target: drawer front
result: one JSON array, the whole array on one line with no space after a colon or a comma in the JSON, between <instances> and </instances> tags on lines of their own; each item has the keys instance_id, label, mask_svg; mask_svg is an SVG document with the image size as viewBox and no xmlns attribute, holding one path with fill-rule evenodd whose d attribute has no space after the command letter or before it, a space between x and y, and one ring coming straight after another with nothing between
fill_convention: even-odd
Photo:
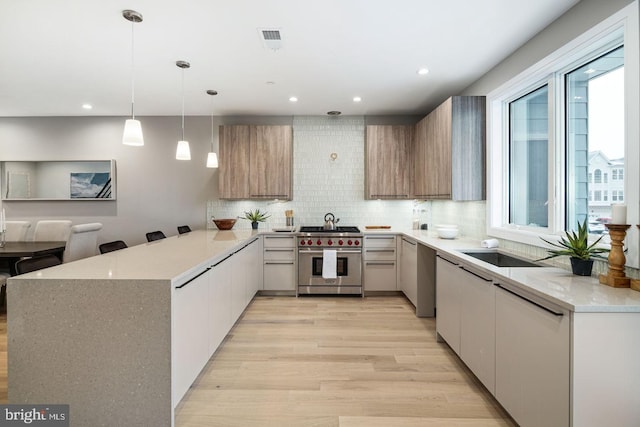
<instances>
[{"instance_id":1,"label":"drawer front","mask_svg":"<svg viewBox=\"0 0 640 427\"><path fill-rule=\"evenodd\" d=\"M374 235L370 236L368 235L364 237L364 248L389 248L396 249L396 235Z\"/></svg>"},{"instance_id":2,"label":"drawer front","mask_svg":"<svg viewBox=\"0 0 640 427\"><path fill-rule=\"evenodd\" d=\"M363 259L367 261L396 261L396 248L374 248L366 247L363 252Z\"/></svg>"},{"instance_id":3,"label":"drawer front","mask_svg":"<svg viewBox=\"0 0 640 427\"><path fill-rule=\"evenodd\" d=\"M264 248L296 248L296 240L295 236L274 236L268 235L270 236L264 236Z\"/></svg>"},{"instance_id":4,"label":"drawer front","mask_svg":"<svg viewBox=\"0 0 640 427\"><path fill-rule=\"evenodd\" d=\"M295 261L296 257L296 249L292 248L276 248L270 247L264 249L264 261Z\"/></svg>"}]
</instances>

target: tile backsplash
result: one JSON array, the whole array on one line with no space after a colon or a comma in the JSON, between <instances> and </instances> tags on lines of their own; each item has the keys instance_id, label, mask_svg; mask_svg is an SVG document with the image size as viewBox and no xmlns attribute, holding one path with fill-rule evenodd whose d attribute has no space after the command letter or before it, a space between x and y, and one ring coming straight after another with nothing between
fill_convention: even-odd
<instances>
[{"instance_id":1,"label":"tile backsplash","mask_svg":"<svg viewBox=\"0 0 640 427\"><path fill-rule=\"evenodd\" d=\"M294 116L293 121L294 140L293 181L293 200L285 202L272 201L240 201L210 200L207 209L208 227L215 228L209 219L213 216L220 218L235 217L247 210L258 208L268 211L272 216L262 228L281 227L285 225L284 210L294 210L295 225L322 225L326 212L332 212L340 221L340 225L390 225L395 228L407 229L412 227L414 216L423 223L430 223L431 202L364 200L364 158L365 118L361 116L326 117L322 116ZM235 228L250 228L248 221L239 221Z\"/></svg>"}]
</instances>

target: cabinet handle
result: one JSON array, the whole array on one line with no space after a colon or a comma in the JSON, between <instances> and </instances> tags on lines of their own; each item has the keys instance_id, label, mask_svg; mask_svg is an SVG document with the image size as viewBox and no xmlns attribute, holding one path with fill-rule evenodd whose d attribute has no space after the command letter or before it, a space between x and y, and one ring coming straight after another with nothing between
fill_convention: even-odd
<instances>
[{"instance_id":1,"label":"cabinet handle","mask_svg":"<svg viewBox=\"0 0 640 427\"><path fill-rule=\"evenodd\" d=\"M265 265L291 265L295 263L292 261L286 262L282 261L284 262L265 262Z\"/></svg>"},{"instance_id":2,"label":"cabinet handle","mask_svg":"<svg viewBox=\"0 0 640 427\"><path fill-rule=\"evenodd\" d=\"M289 196L285 194L251 194L250 197L254 197L259 198L257 197L264 198L288 198Z\"/></svg>"},{"instance_id":3,"label":"cabinet handle","mask_svg":"<svg viewBox=\"0 0 640 427\"><path fill-rule=\"evenodd\" d=\"M395 252L395 249L365 249L365 252L373 252L377 253L384 252Z\"/></svg>"},{"instance_id":4,"label":"cabinet handle","mask_svg":"<svg viewBox=\"0 0 640 427\"><path fill-rule=\"evenodd\" d=\"M291 236L265 236L265 240L272 239L288 239L293 240L293 237Z\"/></svg>"},{"instance_id":5,"label":"cabinet handle","mask_svg":"<svg viewBox=\"0 0 640 427\"><path fill-rule=\"evenodd\" d=\"M564 313L556 311L541 304L531 300L522 295L518 294L518 293L507 288L495 282L495 286L497 286L501 289L511 294L532 304L556 316L562 316L565 314Z\"/></svg>"},{"instance_id":6,"label":"cabinet handle","mask_svg":"<svg viewBox=\"0 0 640 427\"><path fill-rule=\"evenodd\" d=\"M230 254L224 258L216 263L212 265L211 269L213 267L219 266L218 265L225 261L232 256L234 255L232 254Z\"/></svg>"},{"instance_id":7,"label":"cabinet handle","mask_svg":"<svg viewBox=\"0 0 640 427\"><path fill-rule=\"evenodd\" d=\"M367 236L366 235L365 240L391 240L395 239L395 236Z\"/></svg>"},{"instance_id":8,"label":"cabinet handle","mask_svg":"<svg viewBox=\"0 0 640 427\"><path fill-rule=\"evenodd\" d=\"M414 246L417 245L417 242L413 242L408 240L404 238L402 238L402 241L412 245Z\"/></svg>"},{"instance_id":9,"label":"cabinet handle","mask_svg":"<svg viewBox=\"0 0 640 427\"><path fill-rule=\"evenodd\" d=\"M453 265L457 266L459 265L455 262L449 260L439 255L436 255L436 257Z\"/></svg>"},{"instance_id":10,"label":"cabinet handle","mask_svg":"<svg viewBox=\"0 0 640 427\"><path fill-rule=\"evenodd\" d=\"M181 285L180 286L176 286L175 289L180 289L186 286L204 274L208 272L211 268L210 267L206 268L206 269L190 279Z\"/></svg>"},{"instance_id":11,"label":"cabinet handle","mask_svg":"<svg viewBox=\"0 0 640 427\"><path fill-rule=\"evenodd\" d=\"M266 249L263 251L268 252L293 252L294 250L293 248L289 249L283 248L275 248L273 249Z\"/></svg>"},{"instance_id":12,"label":"cabinet handle","mask_svg":"<svg viewBox=\"0 0 640 427\"><path fill-rule=\"evenodd\" d=\"M395 265L395 262L365 262L365 265Z\"/></svg>"},{"instance_id":13,"label":"cabinet handle","mask_svg":"<svg viewBox=\"0 0 640 427\"><path fill-rule=\"evenodd\" d=\"M487 282L492 282L492 279L488 278L486 278L462 266L459 267L466 272Z\"/></svg>"},{"instance_id":14,"label":"cabinet handle","mask_svg":"<svg viewBox=\"0 0 640 427\"><path fill-rule=\"evenodd\" d=\"M408 194L400 195L383 195L373 194L369 197L376 198L409 198L409 196Z\"/></svg>"}]
</instances>

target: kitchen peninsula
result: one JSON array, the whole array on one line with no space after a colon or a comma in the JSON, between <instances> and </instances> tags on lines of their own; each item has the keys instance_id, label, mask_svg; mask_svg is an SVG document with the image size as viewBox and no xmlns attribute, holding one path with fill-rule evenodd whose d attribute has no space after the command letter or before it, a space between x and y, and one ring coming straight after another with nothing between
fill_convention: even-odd
<instances>
[{"instance_id":1,"label":"kitchen peninsula","mask_svg":"<svg viewBox=\"0 0 640 427\"><path fill-rule=\"evenodd\" d=\"M74 425L173 425L174 408L262 284L261 276L262 236L253 231L198 231L145 244L10 279L8 325L9 353L9 403L69 403ZM568 327L564 345L568 350L561 393L566 405L561 411L573 426L600 425L605 418L620 421L617 425L630 425L629 421L640 419L640 408L635 403L640 393L636 360L640 350L640 293L598 285L596 279L573 276L569 272L551 267L517 268L494 267L462 253L459 249L481 249L478 240L442 240L425 231L418 230L403 232L393 230L388 233L408 237L441 256L491 279L490 292L503 293L496 284L526 295L534 301L542 301L560 311ZM509 412L518 411L518 401L510 408L491 387L486 386ZM545 406L531 400L526 407L535 412ZM448 344L458 353L450 336L442 335ZM443 309L439 306L437 322L439 331ZM544 343L537 350L543 353L547 348Z\"/></svg>"}]
</instances>

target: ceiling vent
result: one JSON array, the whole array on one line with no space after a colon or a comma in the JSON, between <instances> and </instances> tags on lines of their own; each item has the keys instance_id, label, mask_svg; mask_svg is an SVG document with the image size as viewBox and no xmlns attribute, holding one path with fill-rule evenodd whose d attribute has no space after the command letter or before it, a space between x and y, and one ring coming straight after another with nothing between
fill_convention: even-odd
<instances>
[{"instance_id":1,"label":"ceiling vent","mask_svg":"<svg viewBox=\"0 0 640 427\"><path fill-rule=\"evenodd\" d=\"M267 49L277 51L282 47L282 37L281 30L277 28L259 28L258 31L263 44Z\"/></svg>"}]
</instances>

